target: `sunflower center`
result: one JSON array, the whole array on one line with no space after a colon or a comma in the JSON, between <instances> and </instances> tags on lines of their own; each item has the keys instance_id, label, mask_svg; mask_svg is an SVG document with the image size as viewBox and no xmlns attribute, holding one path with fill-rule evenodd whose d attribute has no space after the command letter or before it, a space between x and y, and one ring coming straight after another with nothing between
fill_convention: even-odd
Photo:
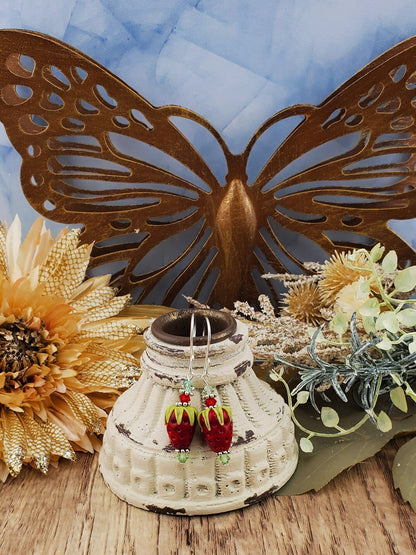
<instances>
[{"instance_id":1,"label":"sunflower center","mask_svg":"<svg viewBox=\"0 0 416 555\"><path fill-rule=\"evenodd\" d=\"M39 374L41 365L46 361L49 365L55 358L53 354L57 349L53 343L49 338L49 333L44 324L39 318L34 317L28 322L18 317L13 323L7 322L0 326L0 372L5 374L4 388L7 392L35 381L35 376ZM38 366L38 371L34 370L34 365Z\"/></svg>"}]
</instances>

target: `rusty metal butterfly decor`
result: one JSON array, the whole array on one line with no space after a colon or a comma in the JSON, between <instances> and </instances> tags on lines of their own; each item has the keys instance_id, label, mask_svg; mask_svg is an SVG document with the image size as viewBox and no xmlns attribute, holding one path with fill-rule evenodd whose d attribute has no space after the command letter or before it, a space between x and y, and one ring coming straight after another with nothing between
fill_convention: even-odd
<instances>
[{"instance_id":1,"label":"rusty metal butterfly decor","mask_svg":"<svg viewBox=\"0 0 416 555\"><path fill-rule=\"evenodd\" d=\"M51 37L28 31L4 30L0 32L0 118L11 141L22 158L21 181L24 193L36 211L55 221L83 225L82 241L94 243L92 267L103 268L110 263L115 264L114 281L123 292L131 291L136 301L152 302L156 290L162 291L157 301L172 306L183 291L210 303L229 307L237 299L252 301L256 298L262 272L294 270L319 251L328 253L353 246L370 246L379 240L396 250L402 263L414 258L415 252L387 225L390 219L408 219L416 216L415 170L416 66L416 38L410 38L386 52L346 82L318 106L298 105L282 110L262 124L241 154L233 154L217 131L201 116L181 106L155 107L109 71L74 48ZM219 179L182 130L181 122L189 122L211 136L227 168L224 179ZM272 134L274 128L296 116L300 122L276 145L256 176L249 182L247 175L250 159L263 137Z\"/></svg>"}]
</instances>

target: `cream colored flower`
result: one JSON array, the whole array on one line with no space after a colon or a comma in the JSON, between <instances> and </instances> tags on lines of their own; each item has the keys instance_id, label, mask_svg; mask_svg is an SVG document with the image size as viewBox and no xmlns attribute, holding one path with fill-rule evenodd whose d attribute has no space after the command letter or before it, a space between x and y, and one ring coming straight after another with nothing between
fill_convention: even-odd
<instances>
[{"instance_id":1,"label":"cream colored flower","mask_svg":"<svg viewBox=\"0 0 416 555\"><path fill-rule=\"evenodd\" d=\"M140 319L116 317L129 303L129 296L117 297L109 284L109 276L94 277L83 282L92 246L78 245L80 230L62 230L54 241L41 219L36 221L22 244L20 222L17 217L8 230L0 223L0 476L3 480L8 474L17 475L24 463L31 463L46 474L50 462L60 457L74 459L74 448L92 452L97 444L95 435L103 432L106 415L122 388L126 388L138 378L139 370L135 356L143 349L143 339L136 334Z\"/></svg>"},{"instance_id":2,"label":"cream colored flower","mask_svg":"<svg viewBox=\"0 0 416 555\"><path fill-rule=\"evenodd\" d=\"M355 312L359 318L359 310L364 303L369 299L369 294L362 294L360 290L360 284L363 282L359 280L343 287L337 294L334 306L335 313L342 312L350 319Z\"/></svg>"}]
</instances>

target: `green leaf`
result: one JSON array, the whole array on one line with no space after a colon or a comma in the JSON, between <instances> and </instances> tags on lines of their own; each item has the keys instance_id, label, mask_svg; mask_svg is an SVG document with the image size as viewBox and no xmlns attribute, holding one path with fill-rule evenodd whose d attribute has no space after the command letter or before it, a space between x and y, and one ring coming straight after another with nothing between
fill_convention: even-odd
<instances>
[{"instance_id":1,"label":"green leaf","mask_svg":"<svg viewBox=\"0 0 416 555\"><path fill-rule=\"evenodd\" d=\"M321 419L323 424L327 427L332 428L337 426L339 422L339 416L337 412L332 408L327 406L323 406L321 410Z\"/></svg>"},{"instance_id":2,"label":"green leaf","mask_svg":"<svg viewBox=\"0 0 416 555\"><path fill-rule=\"evenodd\" d=\"M313 443L307 438L306 437L302 437L299 442L300 449L305 453L309 453L313 452L314 446L313 448Z\"/></svg>"},{"instance_id":3,"label":"green leaf","mask_svg":"<svg viewBox=\"0 0 416 555\"><path fill-rule=\"evenodd\" d=\"M416 352L416 339L412 339L414 340L408 345L409 353L412 354L415 352Z\"/></svg>"},{"instance_id":4,"label":"green leaf","mask_svg":"<svg viewBox=\"0 0 416 555\"><path fill-rule=\"evenodd\" d=\"M416 287L416 266L411 266L403 270L399 271L394 280L394 285L396 290L400 292L409 292Z\"/></svg>"},{"instance_id":5,"label":"green leaf","mask_svg":"<svg viewBox=\"0 0 416 555\"><path fill-rule=\"evenodd\" d=\"M385 273L390 273L394 272L397 268L397 266L398 260L396 252L393 250L387 253L382 262L382 267Z\"/></svg>"},{"instance_id":6,"label":"green leaf","mask_svg":"<svg viewBox=\"0 0 416 555\"><path fill-rule=\"evenodd\" d=\"M414 511L416 511L416 482L415 478L416 458L416 438L413 438L402 446L398 451L393 462L393 479L395 488L399 489L404 500L410 503Z\"/></svg>"},{"instance_id":7,"label":"green leaf","mask_svg":"<svg viewBox=\"0 0 416 555\"><path fill-rule=\"evenodd\" d=\"M402 384L403 383L398 374L393 372L390 375L393 381L396 385L401 386Z\"/></svg>"},{"instance_id":8,"label":"green leaf","mask_svg":"<svg viewBox=\"0 0 416 555\"><path fill-rule=\"evenodd\" d=\"M342 471L372 456L376 453L396 435L416 432L416 404L412 404L408 414L393 410L392 419L393 428L389 431L384 433L377 429L375 425L368 421L358 430L350 435L334 438L313 437L314 450L312 455L300 452L297 470L289 481L278 491L278 495L298 495L313 490L317 491L323 487ZM342 427L348 428L354 425L362 416L363 412L354 405L335 401L334 405L342 419ZM316 415L309 404L298 408L296 412L299 419L306 428L327 432L322 423L316 421ZM296 430L298 440L303 432ZM415 461L413 462L413 480L414 476Z\"/></svg>"},{"instance_id":9,"label":"green leaf","mask_svg":"<svg viewBox=\"0 0 416 555\"><path fill-rule=\"evenodd\" d=\"M375 333L376 332L375 325L375 321L374 317L368 316L362 316L362 321L364 329L365 330L367 334Z\"/></svg>"},{"instance_id":10,"label":"green leaf","mask_svg":"<svg viewBox=\"0 0 416 555\"><path fill-rule=\"evenodd\" d=\"M377 262L382 256L384 252L385 248L379 243L378 243L371 249L370 254L370 258L373 262Z\"/></svg>"},{"instance_id":11,"label":"green leaf","mask_svg":"<svg viewBox=\"0 0 416 555\"><path fill-rule=\"evenodd\" d=\"M377 348L388 351L389 350L392 348L392 343L388 338L384 336L382 340L378 343L376 345Z\"/></svg>"},{"instance_id":12,"label":"green leaf","mask_svg":"<svg viewBox=\"0 0 416 555\"><path fill-rule=\"evenodd\" d=\"M299 404L299 405L307 403L309 399L309 392L307 391L299 391L296 398L297 400L297 404Z\"/></svg>"},{"instance_id":13,"label":"green leaf","mask_svg":"<svg viewBox=\"0 0 416 555\"><path fill-rule=\"evenodd\" d=\"M377 425L378 429L382 432L387 432L391 430L392 428L392 422L389 416L388 416L382 409L377 417Z\"/></svg>"},{"instance_id":14,"label":"green leaf","mask_svg":"<svg viewBox=\"0 0 416 555\"><path fill-rule=\"evenodd\" d=\"M282 373L281 369L278 373L275 369L271 370L268 376L270 380L275 381L273 382L278 382L283 373ZM266 378L262 376L258 376L260 377L266 381Z\"/></svg>"},{"instance_id":15,"label":"green leaf","mask_svg":"<svg viewBox=\"0 0 416 555\"><path fill-rule=\"evenodd\" d=\"M337 312L331 322L331 328L336 334L341 336L347 331L349 322L347 317L344 313L340 312Z\"/></svg>"},{"instance_id":16,"label":"green leaf","mask_svg":"<svg viewBox=\"0 0 416 555\"><path fill-rule=\"evenodd\" d=\"M356 291L355 295L357 299L363 299L369 296L371 291L369 281L362 278L360 278Z\"/></svg>"},{"instance_id":17,"label":"green leaf","mask_svg":"<svg viewBox=\"0 0 416 555\"><path fill-rule=\"evenodd\" d=\"M397 318L402 325L406 327L415 327L416 325L416 310L413 308L408 308L402 310L397 313Z\"/></svg>"},{"instance_id":18,"label":"green leaf","mask_svg":"<svg viewBox=\"0 0 416 555\"><path fill-rule=\"evenodd\" d=\"M309 326L307 330L308 336L312 339L315 333L318 328L317 327L313 327ZM325 338L321 330L319 332L315 340L316 345L317 344L322 342L325 341Z\"/></svg>"},{"instance_id":19,"label":"green leaf","mask_svg":"<svg viewBox=\"0 0 416 555\"><path fill-rule=\"evenodd\" d=\"M377 317L380 313L380 307L379 302L374 296L363 303L359 309L359 312L361 316L373 317Z\"/></svg>"},{"instance_id":20,"label":"green leaf","mask_svg":"<svg viewBox=\"0 0 416 555\"><path fill-rule=\"evenodd\" d=\"M376 330L380 330L385 329L393 333L397 333L400 328L399 322L397 317L394 313L390 311L386 311L381 313L377 319L375 326Z\"/></svg>"},{"instance_id":21,"label":"green leaf","mask_svg":"<svg viewBox=\"0 0 416 555\"><path fill-rule=\"evenodd\" d=\"M416 394L410 385L406 382L405 381L406 388L406 392L405 390L406 395L408 395L416 404Z\"/></svg>"},{"instance_id":22,"label":"green leaf","mask_svg":"<svg viewBox=\"0 0 416 555\"><path fill-rule=\"evenodd\" d=\"M400 410L406 413L408 409L406 397L404 390L400 387L397 387L391 390L390 391L390 398L393 404Z\"/></svg>"}]
</instances>

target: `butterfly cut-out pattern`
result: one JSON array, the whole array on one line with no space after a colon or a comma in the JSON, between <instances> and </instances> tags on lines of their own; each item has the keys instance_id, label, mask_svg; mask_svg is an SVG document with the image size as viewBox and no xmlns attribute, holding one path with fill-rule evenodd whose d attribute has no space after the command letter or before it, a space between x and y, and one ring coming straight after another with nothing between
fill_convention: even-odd
<instances>
[{"instance_id":1,"label":"butterfly cut-out pattern","mask_svg":"<svg viewBox=\"0 0 416 555\"><path fill-rule=\"evenodd\" d=\"M130 290L137 302L153 300L171 306L184 292L211 304L230 306L237 299L253 301L264 284L260 277L263 272L301 269L302 262L313 258L315 252L328 253L353 246L370 246L378 240L397 250L402 265L415 256L412 248L387 226L390 219L408 219L415 216L416 38L411 38L391 49L356 74L318 106L296 105L281 111L263 123L240 154L232 153L219 133L201 116L181 106L155 107L104 67L70 46L51 37L28 31L0 30L0 118L11 141L22 158L21 181L24 193L36 211L57 222L83 225L82 241L95 242L91 266L102 269L113 263L113 281L123 293ZM181 129L180 121L190 122L212 137L228 169L222 182ZM296 116L301 122L271 150L269 158L249 183L246 170L254 153L265 137L272 137L274 128Z\"/></svg>"}]
</instances>

